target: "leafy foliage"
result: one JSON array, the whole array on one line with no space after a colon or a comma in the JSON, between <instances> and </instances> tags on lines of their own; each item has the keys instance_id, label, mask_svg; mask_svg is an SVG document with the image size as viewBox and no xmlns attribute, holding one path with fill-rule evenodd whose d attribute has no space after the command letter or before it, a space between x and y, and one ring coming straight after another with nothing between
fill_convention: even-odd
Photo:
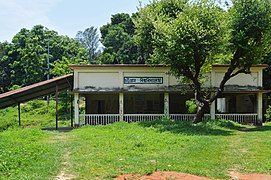
<instances>
[{"instance_id":1,"label":"leafy foliage","mask_svg":"<svg viewBox=\"0 0 271 180\"><path fill-rule=\"evenodd\" d=\"M197 108L196 104L194 99L191 99L186 101L186 105L188 113L195 113Z\"/></svg>"},{"instance_id":2,"label":"leafy foliage","mask_svg":"<svg viewBox=\"0 0 271 180\"><path fill-rule=\"evenodd\" d=\"M49 51L49 65L51 70L50 74L50 78L57 76L66 74L72 72L68 68L68 64L75 63L81 63L86 62L87 56L86 49L80 47L79 42L66 36L59 36L56 31L49 30L41 25L37 25L30 30L23 28L13 38L11 43L2 43L0 47L0 76L3 80L0 84L1 91L6 91L14 85L24 86L32 84L46 79L48 72L48 49Z\"/></svg>"},{"instance_id":3,"label":"leafy foliage","mask_svg":"<svg viewBox=\"0 0 271 180\"><path fill-rule=\"evenodd\" d=\"M257 1L251 0L247 1L243 0L233 0L233 7L229 11L231 19L230 24L232 31L231 35L231 39L230 39L233 50L240 49L241 53L239 56L242 56L239 63L245 65L253 64L262 62L263 59L270 51L271 34L269 33L270 29L270 21L271 17L270 2L269 0L255 0Z\"/></svg>"},{"instance_id":4,"label":"leafy foliage","mask_svg":"<svg viewBox=\"0 0 271 180\"><path fill-rule=\"evenodd\" d=\"M197 107L197 115L194 122L201 121L204 113L208 107L224 90L224 86L228 80L241 73L249 74L251 65L260 63L265 56L270 52L271 30L271 6L269 0L232 0L232 6L228 10L222 9L216 2L207 0L197 1L162 0L160 1L155 1L143 8L141 8L135 21L138 42L144 45L148 51L152 53L152 58L155 63L171 64L171 73L177 77L183 76L194 90ZM226 62L230 64L215 94L206 97L202 92L202 84L203 74L209 70L213 64L219 62Z\"/></svg>"},{"instance_id":5,"label":"leafy foliage","mask_svg":"<svg viewBox=\"0 0 271 180\"><path fill-rule=\"evenodd\" d=\"M267 121L271 121L271 106L270 104L266 110L266 112L265 116L267 120Z\"/></svg>"},{"instance_id":6,"label":"leafy foliage","mask_svg":"<svg viewBox=\"0 0 271 180\"><path fill-rule=\"evenodd\" d=\"M11 70L9 66L11 62L11 57L8 56L8 53L11 47L12 46L8 43L6 42L4 43L0 43L0 93L3 92L8 91L8 89L10 85L11 81L11 77L10 73Z\"/></svg>"},{"instance_id":7,"label":"leafy foliage","mask_svg":"<svg viewBox=\"0 0 271 180\"><path fill-rule=\"evenodd\" d=\"M132 19L129 14L121 13L112 15L111 22L105 25L100 28L102 37L102 42L105 47L103 54L101 58L100 63L113 64L120 64L141 63L145 63L147 60L145 56L144 57L144 52L142 48L136 44L135 40L134 35L135 28Z\"/></svg>"},{"instance_id":8,"label":"leafy foliage","mask_svg":"<svg viewBox=\"0 0 271 180\"><path fill-rule=\"evenodd\" d=\"M98 50L100 45L100 39L97 28L94 28L93 26L89 28L88 28L83 31L78 31L78 33L76 35L76 39L80 42L82 46L88 50L89 63L95 63L99 58L99 54L102 53Z\"/></svg>"}]
</instances>

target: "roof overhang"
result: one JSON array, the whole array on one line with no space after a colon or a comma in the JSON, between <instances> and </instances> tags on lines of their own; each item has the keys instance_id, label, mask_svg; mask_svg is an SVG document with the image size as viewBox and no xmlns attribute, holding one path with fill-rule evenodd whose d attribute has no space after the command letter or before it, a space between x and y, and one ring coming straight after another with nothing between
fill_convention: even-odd
<instances>
[{"instance_id":1,"label":"roof overhang","mask_svg":"<svg viewBox=\"0 0 271 180\"><path fill-rule=\"evenodd\" d=\"M58 88L59 91L63 90L72 89L73 85L73 76L74 75L71 74L67 75L48 80L44 81L24 87L20 88L16 90L0 94L0 109L4 108L20 103L24 102L44 96L55 93L56 91L56 86L57 84Z\"/></svg>"},{"instance_id":2,"label":"roof overhang","mask_svg":"<svg viewBox=\"0 0 271 180\"><path fill-rule=\"evenodd\" d=\"M161 87L151 88L131 86L130 86L122 88L115 87L117 88L105 88L87 87L83 89L74 89L71 93L87 94L98 93L109 93L128 92L134 93L138 92L142 93L155 92L193 92L193 90L187 86L183 86L179 85L177 86L173 86L165 87L167 86ZM270 93L271 91L271 90L263 90L259 87L251 86L235 86L229 85L231 86L225 86L223 93ZM213 92L218 91L216 87L212 88L203 88L202 90L206 92Z\"/></svg>"}]
</instances>

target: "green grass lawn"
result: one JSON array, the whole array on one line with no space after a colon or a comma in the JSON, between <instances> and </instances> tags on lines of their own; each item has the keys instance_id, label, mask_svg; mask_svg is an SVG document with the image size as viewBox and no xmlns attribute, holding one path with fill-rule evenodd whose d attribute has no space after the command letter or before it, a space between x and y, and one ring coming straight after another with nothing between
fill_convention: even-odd
<instances>
[{"instance_id":1,"label":"green grass lawn","mask_svg":"<svg viewBox=\"0 0 271 180\"><path fill-rule=\"evenodd\" d=\"M88 178L93 179L96 177L103 179L110 179L122 174L132 173L147 174L156 171L175 171L189 173L214 178L226 178L229 171L266 173L271 175L271 126L259 127L247 127L225 121L217 122L202 123L195 125L188 123L165 121L163 122L159 121L150 123L118 123L106 126L90 127L86 127L72 131L73 138L67 147L72 155L70 158L70 171L75 173L78 179Z\"/></svg>"},{"instance_id":2,"label":"green grass lawn","mask_svg":"<svg viewBox=\"0 0 271 180\"><path fill-rule=\"evenodd\" d=\"M21 106L21 126L24 127L37 127L41 128L48 127L54 127L55 125L55 101L51 100L48 106L46 100L33 100L26 103L22 103ZM15 107L11 107L4 109L0 109L0 132L9 128L10 127L18 127L18 110L16 105ZM70 114L66 112L63 112L63 103L59 105L60 112L59 113L59 126L66 127L66 126L70 126Z\"/></svg>"},{"instance_id":3,"label":"green grass lawn","mask_svg":"<svg viewBox=\"0 0 271 180\"><path fill-rule=\"evenodd\" d=\"M18 180L27 179L25 180L34 179L49 179L54 176L58 173L60 167L61 151L61 144L52 140L56 135L46 131L42 131L36 128L27 129L15 128L0 133L0 179L11 179Z\"/></svg>"},{"instance_id":4,"label":"green grass lawn","mask_svg":"<svg viewBox=\"0 0 271 180\"><path fill-rule=\"evenodd\" d=\"M104 126L87 126L67 133L49 132L31 128L25 129L10 129L0 133L0 179L54 179L63 169L65 165L65 172L73 175L77 179L112 179L117 176L123 174L132 173L147 174L156 171L176 171L214 178L228 179L227 175L230 171L247 172L253 172L271 174L271 124L261 127L255 127L243 126L227 121L213 121L201 123L195 125L187 122L174 122L165 120L145 123L126 123L122 122Z\"/></svg>"}]
</instances>

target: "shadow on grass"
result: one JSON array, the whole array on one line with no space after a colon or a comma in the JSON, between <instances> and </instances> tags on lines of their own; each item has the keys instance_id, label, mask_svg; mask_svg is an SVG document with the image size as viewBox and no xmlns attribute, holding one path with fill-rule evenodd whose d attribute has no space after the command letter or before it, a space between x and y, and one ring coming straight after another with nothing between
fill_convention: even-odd
<instances>
[{"instance_id":1,"label":"shadow on grass","mask_svg":"<svg viewBox=\"0 0 271 180\"><path fill-rule=\"evenodd\" d=\"M65 132L69 132L73 130L75 128L71 127L58 127L58 129L57 129L54 127L48 127L46 128L42 128L42 130L52 131Z\"/></svg>"},{"instance_id":2,"label":"shadow on grass","mask_svg":"<svg viewBox=\"0 0 271 180\"><path fill-rule=\"evenodd\" d=\"M234 131L240 130L241 127L242 129L242 125L240 125L231 121L221 120L212 120L203 122L196 124L191 123L193 122L183 121L176 121L166 119L160 120L149 122L141 122L138 124L144 127L154 128L158 130L159 132L163 132L167 131L173 133L191 135L203 135L224 136L229 136L234 134Z\"/></svg>"},{"instance_id":3,"label":"shadow on grass","mask_svg":"<svg viewBox=\"0 0 271 180\"><path fill-rule=\"evenodd\" d=\"M242 131L243 132L259 132L270 131L271 133L271 126L269 125L265 126L255 126L251 127L239 128L238 130Z\"/></svg>"}]
</instances>

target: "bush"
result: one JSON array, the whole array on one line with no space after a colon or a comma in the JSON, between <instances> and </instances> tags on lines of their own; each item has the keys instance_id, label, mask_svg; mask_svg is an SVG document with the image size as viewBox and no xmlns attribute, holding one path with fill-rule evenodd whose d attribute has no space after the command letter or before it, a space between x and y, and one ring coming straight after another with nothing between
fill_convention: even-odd
<instances>
[{"instance_id":1,"label":"bush","mask_svg":"<svg viewBox=\"0 0 271 180\"><path fill-rule=\"evenodd\" d=\"M269 105L266 111L265 118L266 116L266 121L270 121L271 119L271 105Z\"/></svg>"},{"instance_id":2,"label":"bush","mask_svg":"<svg viewBox=\"0 0 271 180\"><path fill-rule=\"evenodd\" d=\"M195 101L195 99L191 99L186 101L187 112L190 113L196 113L197 107Z\"/></svg>"}]
</instances>

